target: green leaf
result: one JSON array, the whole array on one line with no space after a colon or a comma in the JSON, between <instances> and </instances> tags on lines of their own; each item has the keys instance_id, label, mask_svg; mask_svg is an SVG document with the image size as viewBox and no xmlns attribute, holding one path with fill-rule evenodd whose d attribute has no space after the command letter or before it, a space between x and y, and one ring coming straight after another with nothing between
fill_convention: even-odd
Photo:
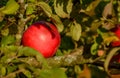
<instances>
[{"instance_id":1,"label":"green leaf","mask_svg":"<svg viewBox=\"0 0 120 78\"><path fill-rule=\"evenodd\" d=\"M107 32L108 34L108 30L107 30L104 28L100 28L98 29L97 30L98 34L102 35L102 36L106 34Z\"/></svg>"},{"instance_id":2,"label":"green leaf","mask_svg":"<svg viewBox=\"0 0 120 78\"><path fill-rule=\"evenodd\" d=\"M60 18L56 15L52 14L51 19L52 21L56 26L59 32L62 32L64 28L64 26Z\"/></svg>"},{"instance_id":3,"label":"green leaf","mask_svg":"<svg viewBox=\"0 0 120 78\"><path fill-rule=\"evenodd\" d=\"M0 75L4 76L6 73L7 72L5 67L3 66L1 67L0 65Z\"/></svg>"},{"instance_id":4,"label":"green leaf","mask_svg":"<svg viewBox=\"0 0 120 78\"><path fill-rule=\"evenodd\" d=\"M12 52L16 52L18 50L19 46L9 45L11 46L3 46L0 48L1 52L4 52L4 54L8 54L9 55L8 53Z\"/></svg>"},{"instance_id":5,"label":"green leaf","mask_svg":"<svg viewBox=\"0 0 120 78\"><path fill-rule=\"evenodd\" d=\"M28 78L32 78L31 72L27 70L26 70L23 72L26 77Z\"/></svg>"},{"instance_id":6,"label":"green leaf","mask_svg":"<svg viewBox=\"0 0 120 78\"><path fill-rule=\"evenodd\" d=\"M71 24L70 30L71 36L73 40L78 41L80 38L82 30L81 25L75 21Z\"/></svg>"},{"instance_id":7,"label":"green leaf","mask_svg":"<svg viewBox=\"0 0 120 78\"><path fill-rule=\"evenodd\" d=\"M41 53L37 51L32 48L28 47L21 47L18 53L18 56L29 56L36 57L37 61L41 62L43 64L43 68L49 68L49 67L46 60L42 55Z\"/></svg>"},{"instance_id":8,"label":"green leaf","mask_svg":"<svg viewBox=\"0 0 120 78\"><path fill-rule=\"evenodd\" d=\"M18 53L18 56L23 56L21 55L28 56L33 56L40 55L42 58L42 55L37 51L32 48L28 47L21 47Z\"/></svg>"},{"instance_id":9,"label":"green leaf","mask_svg":"<svg viewBox=\"0 0 120 78\"><path fill-rule=\"evenodd\" d=\"M43 2L39 2L39 5L49 18L50 16L51 18L52 13L52 9L51 8L47 3Z\"/></svg>"},{"instance_id":10,"label":"green leaf","mask_svg":"<svg viewBox=\"0 0 120 78\"><path fill-rule=\"evenodd\" d=\"M103 39L101 35L98 35L95 40L96 40L96 43L101 44L103 41Z\"/></svg>"},{"instance_id":11,"label":"green leaf","mask_svg":"<svg viewBox=\"0 0 120 78\"><path fill-rule=\"evenodd\" d=\"M41 71L40 73L40 77L38 78L67 78L66 74L65 73L62 69L58 68L54 68L52 69L46 69Z\"/></svg>"},{"instance_id":12,"label":"green leaf","mask_svg":"<svg viewBox=\"0 0 120 78\"><path fill-rule=\"evenodd\" d=\"M2 37L1 43L2 45L6 45L11 44L15 42L15 37L11 35L7 36Z\"/></svg>"},{"instance_id":13,"label":"green leaf","mask_svg":"<svg viewBox=\"0 0 120 78\"><path fill-rule=\"evenodd\" d=\"M16 65L11 65L13 66L8 65L7 68L7 74L8 74L16 70L18 66Z\"/></svg>"},{"instance_id":14,"label":"green leaf","mask_svg":"<svg viewBox=\"0 0 120 78\"><path fill-rule=\"evenodd\" d=\"M1 10L2 13L7 14L14 14L19 8L19 4L14 0L9 0L6 5L4 9Z\"/></svg>"},{"instance_id":15,"label":"green leaf","mask_svg":"<svg viewBox=\"0 0 120 78\"><path fill-rule=\"evenodd\" d=\"M60 49L58 49L56 53L56 56L60 56L64 55Z\"/></svg>"},{"instance_id":16,"label":"green leaf","mask_svg":"<svg viewBox=\"0 0 120 78\"><path fill-rule=\"evenodd\" d=\"M26 9L26 15L29 15L33 13L34 11L34 6L30 5L28 5Z\"/></svg>"},{"instance_id":17,"label":"green leaf","mask_svg":"<svg viewBox=\"0 0 120 78\"><path fill-rule=\"evenodd\" d=\"M4 15L1 11L0 13L0 22L3 21L5 14Z\"/></svg>"},{"instance_id":18,"label":"green leaf","mask_svg":"<svg viewBox=\"0 0 120 78\"><path fill-rule=\"evenodd\" d=\"M116 35L115 36L113 32L109 32L109 31L103 28L98 28L100 29L97 29L98 34L102 37L104 43L108 45L113 41L118 41L119 39Z\"/></svg>"},{"instance_id":19,"label":"green leaf","mask_svg":"<svg viewBox=\"0 0 120 78\"><path fill-rule=\"evenodd\" d=\"M73 0L66 0L62 1L54 0L54 7L56 14L62 18L70 18L70 14L72 10L72 4L73 6L72 1ZM66 13L64 10L65 8L67 11ZM64 4L67 3L69 4ZM68 6L65 6L66 5Z\"/></svg>"},{"instance_id":20,"label":"green leaf","mask_svg":"<svg viewBox=\"0 0 120 78\"><path fill-rule=\"evenodd\" d=\"M99 45L95 42L91 47L91 53L92 55L96 55L98 50Z\"/></svg>"}]
</instances>

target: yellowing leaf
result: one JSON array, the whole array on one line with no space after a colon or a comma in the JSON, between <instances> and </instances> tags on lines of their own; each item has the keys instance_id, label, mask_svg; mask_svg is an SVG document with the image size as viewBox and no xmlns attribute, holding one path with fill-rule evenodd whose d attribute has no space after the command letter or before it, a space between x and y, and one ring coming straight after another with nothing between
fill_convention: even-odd
<instances>
[{"instance_id":1,"label":"yellowing leaf","mask_svg":"<svg viewBox=\"0 0 120 78\"><path fill-rule=\"evenodd\" d=\"M69 2L68 2L67 7L65 8L64 4L65 5L64 2L58 3L57 0L54 0L54 9L55 9L56 14L59 16L63 18L69 18L70 17L70 13L72 9L72 5L74 5L72 4L72 0L69 0ZM67 8L67 12L64 11L64 9L66 9ZM67 13L68 12L68 13Z\"/></svg>"},{"instance_id":2,"label":"yellowing leaf","mask_svg":"<svg viewBox=\"0 0 120 78\"><path fill-rule=\"evenodd\" d=\"M19 8L19 4L14 0L9 0L6 5L4 9L1 10L2 13L7 14L14 14Z\"/></svg>"},{"instance_id":3,"label":"yellowing leaf","mask_svg":"<svg viewBox=\"0 0 120 78\"><path fill-rule=\"evenodd\" d=\"M74 39L72 40L78 41L80 38L82 30L81 25L75 21L74 21L72 25L71 23L71 27L70 29L71 37Z\"/></svg>"},{"instance_id":4,"label":"yellowing leaf","mask_svg":"<svg viewBox=\"0 0 120 78\"><path fill-rule=\"evenodd\" d=\"M82 12L84 12L89 15L91 16L95 14L95 12L94 11L97 6L100 2L102 0L96 0L91 3L90 4L86 9L86 10Z\"/></svg>"},{"instance_id":5,"label":"yellowing leaf","mask_svg":"<svg viewBox=\"0 0 120 78\"><path fill-rule=\"evenodd\" d=\"M114 36L116 35L112 32L105 31L104 29L98 29L97 31L102 37L104 43L108 45L113 41L118 41L120 39L116 36Z\"/></svg>"},{"instance_id":6,"label":"yellowing leaf","mask_svg":"<svg viewBox=\"0 0 120 78\"><path fill-rule=\"evenodd\" d=\"M106 37L104 38L104 42L109 45L112 41L118 41L120 39L116 36L109 36L111 37Z\"/></svg>"},{"instance_id":7,"label":"yellowing leaf","mask_svg":"<svg viewBox=\"0 0 120 78\"><path fill-rule=\"evenodd\" d=\"M90 28L92 32L96 32L99 27L100 27L101 23L101 21L97 20L96 20L92 22L91 27L92 28Z\"/></svg>"},{"instance_id":8,"label":"yellowing leaf","mask_svg":"<svg viewBox=\"0 0 120 78\"><path fill-rule=\"evenodd\" d=\"M67 13L70 14L72 10L72 6L73 6L72 0L69 0L66 8L67 9Z\"/></svg>"}]
</instances>

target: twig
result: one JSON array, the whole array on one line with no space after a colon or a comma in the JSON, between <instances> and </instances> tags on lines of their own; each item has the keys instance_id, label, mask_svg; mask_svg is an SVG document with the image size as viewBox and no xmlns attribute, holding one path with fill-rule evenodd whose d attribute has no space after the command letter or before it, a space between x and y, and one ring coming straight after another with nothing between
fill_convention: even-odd
<instances>
[{"instance_id":1,"label":"twig","mask_svg":"<svg viewBox=\"0 0 120 78\"><path fill-rule=\"evenodd\" d=\"M108 68L110 61L114 55L119 49L120 51L120 47L115 47L117 48L113 48L109 53L107 56L105 61L104 64L105 71L109 74L108 69Z\"/></svg>"},{"instance_id":2,"label":"twig","mask_svg":"<svg viewBox=\"0 0 120 78\"><path fill-rule=\"evenodd\" d=\"M85 59L82 54L83 50L83 46L79 48L78 48L74 50L73 50L71 54L63 55L65 56L56 56L52 58L48 58L47 60L49 65L54 66L52 65L57 66L72 66L78 64L82 64L90 62L89 61L89 59Z\"/></svg>"}]
</instances>

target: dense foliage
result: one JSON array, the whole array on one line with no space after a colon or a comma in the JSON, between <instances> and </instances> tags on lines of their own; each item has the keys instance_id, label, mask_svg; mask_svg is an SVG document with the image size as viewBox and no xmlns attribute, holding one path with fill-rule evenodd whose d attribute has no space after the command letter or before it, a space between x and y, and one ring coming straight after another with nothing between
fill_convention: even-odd
<instances>
[{"instance_id":1,"label":"dense foliage","mask_svg":"<svg viewBox=\"0 0 120 78\"><path fill-rule=\"evenodd\" d=\"M118 77L120 73L119 73L120 63L119 51L120 49L120 35L119 37L120 29L120 1L118 0L0 0L0 41L1 39L0 46L0 78L84 78L106 78L109 76L113 77L117 76ZM26 47L21 44L21 40L23 32L32 24L39 21L46 21L56 25L57 28L61 36L61 43L59 48L54 56L49 58L44 58L40 53L33 49L28 47ZM114 76L113 74L119 74ZM111 44L113 43L114 45Z\"/></svg>"}]
</instances>

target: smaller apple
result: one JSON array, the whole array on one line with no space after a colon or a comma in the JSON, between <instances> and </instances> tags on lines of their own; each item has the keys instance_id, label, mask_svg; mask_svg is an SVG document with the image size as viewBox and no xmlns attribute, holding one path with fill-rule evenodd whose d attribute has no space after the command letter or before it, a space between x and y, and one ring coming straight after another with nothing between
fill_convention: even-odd
<instances>
[{"instance_id":1,"label":"smaller apple","mask_svg":"<svg viewBox=\"0 0 120 78\"><path fill-rule=\"evenodd\" d=\"M116 27L111 30L111 31L115 33L116 36L120 39L120 24L117 24ZM117 40L118 41L113 41L111 44L112 47L115 47L120 46L120 40Z\"/></svg>"},{"instance_id":2,"label":"smaller apple","mask_svg":"<svg viewBox=\"0 0 120 78\"><path fill-rule=\"evenodd\" d=\"M56 52L56 51L58 48L60 44L61 39L60 36L60 35L56 27L54 27L56 26L52 24L44 21L39 21L41 22L37 22L28 27L28 29L23 33L22 40L22 44L23 46L27 46L33 48L39 52L46 58L53 56Z\"/></svg>"},{"instance_id":3,"label":"smaller apple","mask_svg":"<svg viewBox=\"0 0 120 78\"><path fill-rule=\"evenodd\" d=\"M118 55L114 55L111 60L111 62L116 62L120 63L120 54L116 54Z\"/></svg>"}]
</instances>

